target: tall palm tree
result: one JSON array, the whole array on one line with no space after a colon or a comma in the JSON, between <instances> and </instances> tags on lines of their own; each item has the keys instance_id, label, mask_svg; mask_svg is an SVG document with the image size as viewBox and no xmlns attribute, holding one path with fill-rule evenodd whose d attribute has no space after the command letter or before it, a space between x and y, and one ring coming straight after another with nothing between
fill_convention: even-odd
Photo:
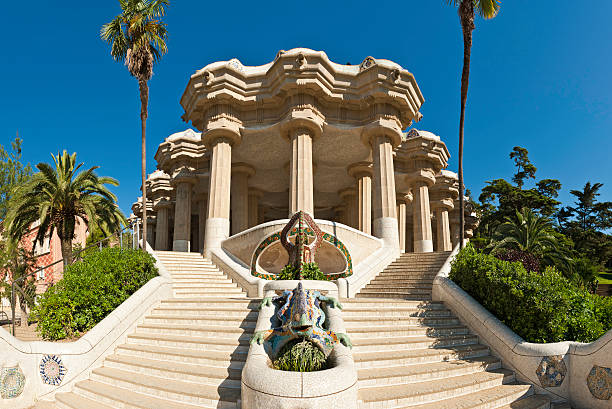
<instances>
[{"instance_id":1,"label":"tall palm tree","mask_svg":"<svg viewBox=\"0 0 612 409\"><path fill-rule=\"evenodd\" d=\"M56 168L46 163L40 163L35 167L40 171L31 177L29 181L17 188L11 202L11 206L6 219L8 236L14 239L19 239L31 224L39 220L40 224L35 241L42 243L46 235L51 235L56 231L61 243L61 249L64 267L72 262L72 244L77 218L88 224L94 223L107 229L107 234L117 230L127 221L116 204L117 197L107 189L106 185L118 186L119 182L109 177L100 177L95 173L96 167L76 173L84 163L76 164L76 153L69 155L65 150L62 154L52 155Z\"/></svg>"},{"instance_id":2,"label":"tall palm tree","mask_svg":"<svg viewBox=\"0 0 612 409\"><path fill-rule=\"evenodd\" d=\"M146 122L148 115L148 103L149 93L148 82L153 74L153 66L167 51L166 39L167 35L166 25L159 19L165 15L165 7L169 5L169 0L119 0L122 13L118 15L110 22L102 26L100 34L102 39L111 45L111 55L114 60L124 62L130 74L138 80L141 104L141 170L143 203L147 204L146 179ZM145 204L143 211L143 242L147 239L147 212Z\"/></svg>"},{"instance_id":3,"label":"tall palm tree","mask_svg":"<svg viewBox=\"0 0 612 409\"><path fill-rule=\"evenodd\" d=\"M463 248L463 240L465 228L464 211L464 192L463 169L464 120L468 89L472 39L472 32L475 28L475 12L485 19L490 19L496 16L500 7L500 0L446 0L449 5L458 6L458 12L463 33L464 48L463 63L463 67L461 81L461 106L460 117L459 140L458 171L460 213L460 248Z\"/></svg>"}]
</instances>

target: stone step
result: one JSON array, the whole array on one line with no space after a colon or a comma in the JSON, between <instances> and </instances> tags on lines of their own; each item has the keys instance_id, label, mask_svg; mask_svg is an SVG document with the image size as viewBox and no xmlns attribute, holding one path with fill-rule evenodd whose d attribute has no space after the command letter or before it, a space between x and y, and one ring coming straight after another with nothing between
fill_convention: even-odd
<instances>
[{"instance_id":1,"label":"stone step","mask_svg":"<svg viewBox=\"0 0 612 409\"><path fill-rule=\"evenodd\" d=\"M346 332L352 337L358 338L371 337L392 337L417 336L426 335L431 337L469 334L469 329L462 325L449 325L427 326L399 325L399 324L388 326L353 326L346 324Z\"/></svg>"},{"instance_id":2,"label":"stone step","mask_svg":"<svg viewBox=\"0 0 612 409\"><path fill-rule=\"evenodd\" d=\"M438 362L481 357L489 355L490 351L488 347L478 344L462 345L452 347L442 348L406 349L376 352L354 352L353 356L356 368L366 368L371 369L395 365L408 365L420 363Z\"/></svg>"},{"instance_id":3,"label":"stone step","mask_svg":"<svg viewBox=\"0 0 612 409\"><path fill-rule=\"evenodd\" d=\"M240 292L233 293L229 294L226 292L215 292L207 291L189 290L191 291L184 290L174 291L175 298L179 298L183 297L187 298L191 298L199 296L203 297L212 298L226 299L227 297L238 298L245 298L247 297L246 293Z\"/></svg>"},{"instance_id":4,"label":"stone step","mask_svg":"<svg viewBox=\"0 0 612 409\"><path fill-rule=\"evenodd\" d=\"M231 282L209 282L206 280L193 280L190 282L183 283L177 282L173 282L173 288L176 289L202 288L208 289L209 288L233 290L238 287L236 283Z\"/></svg>"},{"instance_id":5,"label":"stone step","mask_svg":"<svg viewBox=\"0 0 612 409\"><path fill-rule=\"evenodd\" d=\"M236 336L232 338L224 337L200 337L180 335L181 336L155 333L149 333L137 331L127 336L127 343L143 345L151 345L163 347L177 347L198 348L205 344L208 351L222 351L237 352L248 351L250 338Z\"/></svg>"},{"instance_id":6,"label":"stone step","mask_svg":"<svg viewBox=\"0 0 612 409\"><path fill-rule=\"evenodd\" d=\"M152 314L145 317L145 322L156 323L172 323L170 322L179 323L204 324L209 323L215 325L223 325L225 324L238 327L242 325L245 322L257 322L257 313L249 311L245 312L238 316L231 316L227 315L223 316L219 314L209 313L187 313L176 314L160 312L159 310L154 310Z\"/></svg>"},{"instance_id":7,"label":"stone step","mask_svg":"<svg viewBox=\"0 0 612 409\"><path fill-rule=\"evenodd\" d=\"M406 290L416 292L422 291L423 292L431 292L432 288L432 284L424 283L417 283L395 282L380 282L374 279L374 281L366 285L365 289L377 291L383 291L395 289L400 290Z\"/></svg>"},{"instance_id":8,"label":"stone step","mask_svg":"<svg viewBox=\"0 0 612 409\"><path fill-rule=\"evenodd\" d=\"M213 266L199 265L170 265L165 268L173 275L188 274L215 274L222 275L223 273L217 268Z\"/></svg>"},{"instance_id":9,"label":"stone step","mask_svg":"<svg viewBox=\"0 0 612 409\"><path fill-rule=\"evenodd\" d=\"M343 306L343 311L350 311L354 308L378 308L382 309L405 308L411 308L413 309L418 308L432 310L430 309L446 310L446 308L442 302L427 300L403 300L399 299L383 300L373 298L369 299L366 297L360 298L342 299L341 303Z\"/></svg>"},{"instance_id":10,"label":"stone step","mask_svg":"<svg viewBox=\"0 0 612 409\"><path fill-rule=\"evenodd\" d=\"M226 365L232 362L245 362L247 357L248 350L244 349L243 351L230 350L226 351L202 349L188 348L176 348L152 345L130 344L122 344L116 348L116 353L120 354L153 359L172 359L172 361L196 364L217 366Z\"/></svg>"},{"instance_id":11,"label":"stone step","mask_svg":"<svg viewBox=\"0 0 612 409\"><path fill-rule=\"evenodd\" d=\"M439 325L459 325L459 320L455 317L450 316L436 317L421 317L383 316L379 315L366 317L355 315L343 317L347 328L350 326L351 328L358 327L364 327L374 325L390 326L391 325L403 325L427 327Z\"/></svg>"},{"instance_id":12,"label":"stone step","mask_svg":"<svg viewBox=\"0 0 612 409\"><path fill-rule=\"evenodd\" d=\"M56 405L56 403L55 402L47 401L38 401L32 406L28 408L31 409L59 409L60 407Z\"/></svg>"},{"instance_id":13,"label":"stone step","mask_svg":"<svg viewBox=\"0 0 612 409\"><path fill-rule=\"evenodd\" d=\"M197 315L214 315L220 318L230 317L233 318L243 318L253 316L257 317L258 313L257 307L253 306L254 307L249 306L248 308L242 307L224 307L206 306L200 307L192 304L186 306L176 305L166 305L158 307L152 311L152 315Z\"/></svg>"},{"instance_id":14,"label":"stone step","mask_svg":"<svg viewBox=\"0 0 612 409\"><path fill-rule=\"evenodd\" d=\"M146 394L157 397L195 404L212 405L216 404L220 401L231 402L235 403L240 397L240 385L227 387L223 386L209 385L172 379L164 378L111 368L102 367L93 370L91 374L91 380L108 384L117 387L133 390L134 392Z\"/></svg>"},{"instance_id":15,"label":"stone step","mask_svg":"<svg viewBox=\"0 0 612 409\"><path fill-rule=\"evenodd\" d=\"M354 347L354 353L369 352L376 352L393 351L411 349L422 349L435 347L442 348L447 348L456 346L473 345L478 344L478 337L471 334L461 334L457 335L436 337L418 336L388 337L379 338L375 337L367 337L362 338L351 335L351 340Z\"/></svg>"},{"instance_id":16,"label":"stone step","mask_svg":"<svg viewBox=\"0 0 612 409\"><path fill-rule=\"evenodd\" d=\"M113 407L85 397L75 393L70 392L68 393L57 393L55 396L56 401L58 406L56 407L63 409L113 409Z\"/></svg>"},{"instance_id":17,"label":"stone step","mask_svg":"<svg viewBox=\"0 0 612 409\"><path fill-rule=\"evenodd\" d=\"M179 324L165 323L161 324L151 323L143 323L137 326L137 330L142 333L146 333L162 335L182 335L198 337L216 337L222 339L227 338L231 339L246 338L250 339L255 327L255 322L250 322L241 327L237 327L229 325L201 325Z\"/></svg>"},{"instance_id":18,"label":"stone step","mask_svg":"<svg viewBox=\"0 0 612 409\"><path fill-rule=\"evenodd\" d=\"M233 309L237 308L244 309L250 309L259 308L260 301L242 297L240 298L235 297L229 298L207 297L185 297L183 298L174 298L162 300L159 308L163 308L170 307L174 308L181 307L186 307L202 309L206 308L212 311L222 311L226 309Z\"/></svg>"},{"instance_id":19,"label":"stone step","mask_svg":"<svg viewBox=\"0 0 612 409\"><path fill-rule=\"evenodd\" d=\"M501 361L494 357L490 356L445 362L439 362L423 364L409 365L398 365L383 367L358 369L359 388L374 386L387 385L408 384L428 380L447 378L489 370L493 370L501 368Z\"/></svg>"},{"instance_id":20,"label":"stone step","mask_svg":"<svg viewBox=\"0 0 612 409\"><path fill-rule=\"evenodd\" d=\"M108 355L104 362L104 367L139 373L148 376L154 376L166 379L175 379L209 385L222 385L228 387L240 387L241 372L245 362L235 362L219 366L203 365L145 358L118 354Z\"/></svg>"},{"instance_id":21,"label":"stone step","mask_svg":"<svg viewBox=\"0 0 612 409\"><path fill-rule=\"evenodd\" d=\"M472 373L448 378L412 383L408 387L404 384L363 387L359 389L359 399L366 403L378 403L379 405L368 407L395 407L412 406L437 400L448 399L468 393L473 393L492 388L499 387L504 384L514 382L515 378L513 372L503 369L495 369L497 370ZM532 387L528 384L525 388L525 393Z\"/></svg>"},{"instance_id":22,"label":"stone step","mask_svg":"<svg viewBox=\"0 0 612 409\"><path fill-rule=\"evenodd\" d=\"M184 402L179 402L149 395L137 392L131 388L123 388L101 382L90 380L84 380L75 384L75 393L103 403L112 408L167 409L202 409L203 406ZM233 407L227 403L226 408L236 409L235 403ZM216 408L216 404L211 404L206 407L212 408Z\"/></svg>"},{"instance_id":23,"label":"stone step","mask_svg":"<svg viewBox=\"0 0 612 409\"><path fill-rule=\"evenodd\" d=\"M402 292L384 293L379 293L374 291L366 290L362 290L360 293L356 294L356 298L372 298L389 299L393 299L414 300L427 301L431 300L431 296L426 294L411 294Z\"/></svg>"},{"instance_id":24,"label":"stone step","mask_svg":"<svg viewBox=\"0 0 612 409\"><path fill-rule=\"evenodd\" d=\"M218 287L206 285L202 286L203 287L197 286L182 286L178 287L174 284L173 287L175 293L193 292L194 293L208 293L215 294L214 297L218 294L225 295L228 297L235 296L233 295L243 293L243 290L234 285L233 287Z\"/></svg>"},{"instance_id":25,"label":"stone step","mask_svg":"<svg viewBox=\"0 0 612 409\"><path fill-rule=\"evenodd\" d=\"M428 285L430 288L433 284L434 277L426 278L414 278L406 276L399 277L395 278L391 277L384 277L378 276L377 278L369 282L368 284L384 284L389 285L402 284L411 285L409 284L422 285Z\"/></svg>"},{"instance_id":26,"label":"stone step","mask_svg":"<svg viewBox=\"0 0 612 409\"><path fill-rule=\"evenodd\" d=\"M184 284L201 283L205 285L226 284L236 284L229 279L223 278L207 278L189 277L187 278L173 278L173 284L178 287L180 284Z\"/></svg>"}]
</instances>

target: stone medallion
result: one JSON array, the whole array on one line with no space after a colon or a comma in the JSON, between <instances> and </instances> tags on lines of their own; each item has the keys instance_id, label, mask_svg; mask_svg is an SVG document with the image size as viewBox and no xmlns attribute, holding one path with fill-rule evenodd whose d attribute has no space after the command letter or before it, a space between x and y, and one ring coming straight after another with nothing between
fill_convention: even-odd
<instances>
[{"instance_id":1,"label":"stone medallion","mask_svg":"<svg viewBox=\"0 0 612 409\"><path fill-rule=\"evenodd\" d=\"M51 385L58 386L60 385L67 371L61 360L58 356L54 355L45 355L42 359L39 367L39 371L42 379L44 383Z\"/></svg>"},{"instance_id":2,"label":"stone medallion","mask_svg":"<svg viewBox=\"0 0 612 409\"><path fill-rule=\"evenodd\" d=\"M605 367L594 365L588 375L587 382L588 387L592 395L596 398L602 400L609 400L612 396L612 369Z\"/></svg>"},{"instance_id":3,"label":"stone medallion","mask_svg":"<svg viewBox=\"0 0 612 409\"><path fill-rule=\"evenodd\" d=\"M16 398L22 394L25 384L25 376L18 365L14 367L4 368L0 371L0 396L4 399L11 399Z\"/></svg>"},{"instance_id":4,"label":"stone medallion","mask_svg":"<svg viewBox=\"0 0 612 409\"><path fill-rule=\"evenodd\" d=\"M536 371L539 380L542 387L557 387L562 384L567 372L567 368L561 355L556 355L554 356L547 356L543 357Z\"/></svg>"}]
</instances>

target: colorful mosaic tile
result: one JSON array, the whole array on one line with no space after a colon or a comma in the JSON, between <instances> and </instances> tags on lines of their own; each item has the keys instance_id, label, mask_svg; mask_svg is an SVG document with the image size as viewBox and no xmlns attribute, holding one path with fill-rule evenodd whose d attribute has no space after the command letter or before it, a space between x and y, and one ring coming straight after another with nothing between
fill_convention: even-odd
<instances>
[{"instance_id":1,"label":"colorful mosaic tile","mask_svg":"<svg viewBox=\"0 0 612 409\"><path fill-rule=\"evenodd\" d=\"M612 396L612 369L605 367L594 365L588 375L587 382L588 387L591 393L596 399L603 400L609 400Z\"/></svg>"},{"instance_id":2,"label":"colorful mosaic tile","mask_svg":"<svg viewBox=\"0 0 612 409\"><path fill-rule=\"evenodd\" d=\"M559 387L563 382L567 372L567 368L561 355L556 355L554 356L547 356L543 357L536 371L539 380L542 387Z\"/></svg>"},{"instance_id":3,"label":"colorful mosaic tile","mask_svg":"<svg viewBox=\"0 0 612 409\"><path fill-rule=\"evenodd\" d=\"M51 385L58 386L60 385L67 371L61 360L58 356L54 355L45 355L42 359L39 367L39 371L42 379L44 383Z\"/></svg>"},{"instance_id":4,"label":"colorful mosaic tile","mask_svg":"<svg viewBox=\"0 0 612 409\"><path fill-rule=\"evenodd\" d=\"M323 241L330 243L338 249L345 258L347 263L347 266L345 270L341 272L332 274L327 274L327 279L331 281L336 279L350 277L353 273L352 258L346 246L334 235L327 233L323 233ZM251 274L256 277L268 280L275 280L277 275L269 273L261 273L256 270L257 261L262 252L273 243L280 241L281 232L277 232L265 238L257 247L252 257L251 270ZM308 227L303 229L308 236L314 237L314 232ZM292 237L297 235L297 228L293 228L289 234Z\"/></svg>"},{"instance_id":5,"label":"colorful mosaic tile","mask_svg":"<svg viewBox=\"0 0 612 409\"><path fill-rule=\"evenodd\" d=\"M25 384L25 377L19 366L4 368L0 371L0 396L4 399L11 399L16 398L22 394Z\"/></svg>"}]
</instances>

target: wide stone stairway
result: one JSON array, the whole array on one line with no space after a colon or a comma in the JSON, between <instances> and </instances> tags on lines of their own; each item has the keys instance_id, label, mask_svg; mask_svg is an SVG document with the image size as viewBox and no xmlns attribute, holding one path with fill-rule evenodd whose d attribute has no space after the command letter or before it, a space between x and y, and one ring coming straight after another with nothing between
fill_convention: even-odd
<instances>
[{"instance_id":1,"label":"wide stone stairway","mask_svg":"<svg viewBox=\"0 0 612 409\"><path fill-rule=\"evenodd\" d=\"M76 383L72 392L56 394L56 401L52 403L39 403L36 408L108 409L115 408L170 409L221 408L239 408L241 371L246 360L249 344L257 318L258 303L251 299L209 261L196 253L156 252L173 277L173 298L162 301L127 338L127 342L117 347L113 354L107 357L100 368L94 369L89 379Z\"/></svg>"},{"instance_id":2,"label":"wide stone stairway","mask_svg":"<svg viewBox=\"0 0 612 409\"><path fill-rule=\"evenodd\" d=\"M479 343L478 339L442 303L430 301L433 279L448 256L447 252L421 254L409 253L403 255L390 265L352 299L342 301L345 325L354 345L353 353L358 375L360 409L373 408L464 409L470 408L539 409L551 408L548 397L534 394L532 386L517 383L513 372L502 368L500 360L490 354L489 348Z\"/></svg>"}]
</instances>

